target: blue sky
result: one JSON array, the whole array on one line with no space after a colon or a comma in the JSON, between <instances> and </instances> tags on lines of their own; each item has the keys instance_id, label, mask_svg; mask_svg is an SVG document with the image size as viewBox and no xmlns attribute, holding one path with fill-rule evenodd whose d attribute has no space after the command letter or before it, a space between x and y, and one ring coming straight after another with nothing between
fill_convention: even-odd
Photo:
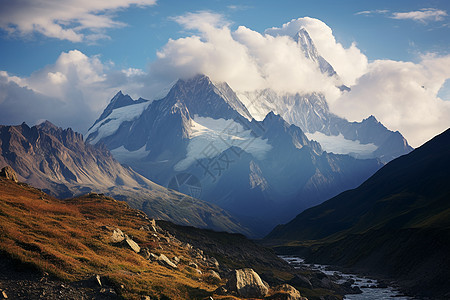
<instances>
[{"instance_id":1,"label":"blue sky","mask_svg":"<svg viewBox=\"0 0 450 300\"><path fill-rule=\"evenodd\" d=\"M122 27L109 29L104 32L110 38L89 42L74 42L47 37L35 32L25 35L9 34L4 30L0 31L0 46L2 54L0 69L21 76L28 75L35 70L52 63L61 52L77 49L89 56L99 54L103 60L111 60L121 67L145 68L148 63L155 59L155 54L169 39L182 37L186 32L170 18L187 13L206 10L223 14L233 23L232 27L243 25L259 32L271 27L277 27L295 18L308 16L322 20L332 28L337 40L348 46L354 41L370 60L385 59L416 61L418 56L423 53L432 52L443 54L450 52L450 19L448 15L439 21L426 20L422 22L411 19L394 19L389 16L396 12L418 11L425 8L433 8L450 12L450 2L446 0L434 1L401 0L397 1L337 1L333 0L319 1L197 1L160 0L154 5L143 7L132 7L111 12L115 19L128 25ZM390 13L357 14L361 11L388 10ZM8 5L8 1L4 1L2 5Z\"/></svg>"},{"instance_id":2,"label":"blue sky","mask_svg":"<svg viewBox=\"0 0 450 300\"><path fill-rule=\"evenodd\" d=\"M325 94L333 112L350 120L358 121L373 114L390 129L402 132L415 147L450 126L450 0L403 0L391 1L335 0L301 1L297 0L261 1L251 0L233 1L118 0L114 1L70 0L47 1L25 0L18 1L4 0L0 2L0 124L13 124L25 121L31 125L46 118L63 127L69 126L84 133L115 93L120 89L134 97L157 98L161 89L177 78L201 72L216 80L226 81L236 90L255 89L269 87L281 92L320 92ZM290 51L289 45L281 38L270 39L265 29L275 27L280 28L284 25L295 30L306 27L319 51L336 68L340 82L352 87L351 93L342 94L336 90L334 81L322 79L299 60L293 59L301 71L288 69L293 62L280 56L278 50ZM280 35L287 34L283 29L279 29Z\"/></svg>"}]
</instances>

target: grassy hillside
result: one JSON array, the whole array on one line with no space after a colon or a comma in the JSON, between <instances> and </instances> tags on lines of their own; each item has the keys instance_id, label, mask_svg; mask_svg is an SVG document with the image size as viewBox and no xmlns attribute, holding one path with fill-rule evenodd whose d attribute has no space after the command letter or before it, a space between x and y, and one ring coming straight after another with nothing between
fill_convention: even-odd
<instances>
[{"instance_id":1,"label":"grassy hillside","mask_svg":"<svg viewBox=\"0 0 450 300\"><path fill-rule=\"evenodd\" d=\"M157 262L147 260L127 247L113 244L110 239L112 228L119 228L142 247L147 247L153 252L171 257L176 256L195 261L190 251L180 243L167 241L164 234L141 229L149 225L149 221L143 212L132 209L125 203L99 195L86 196L63 201L51 197L32 187L22 184L18 184L5 180L0 180L0 248L2 255L32 266L59 279L69 281L79 281L99 274L109 280L123 297L139 300L141 295L158 296L165 295L174 299L193 298L199 295L207 295L218 287L201 280L202 276L186 264L180 264L177 270L168 269ZM117 288L123 285L123 289Z\"/></svg>"},{"instance_id":2,"label":"grassy hillside","mask_svg":"<svg viewBox=\"0 0 450 300\"><path fill-rule=\"evenodd\" d=\"M237 268L252 267L270 284L269 297L275 292L279 284L290 283L311 300L326 296L330 299L341 299L345 289L336 283L327 283L326 287L316 278L324 278L323 273L307 270L296 270L280 259L270 250L258 245L239 234L233 234L177 225L164 221L156 221L156 227L143 211L132 209L127 203L99 194L90 194L71 199L60 200L26 184L0 178L0 292L6 291L11 299L32 299L47 296L53 299L110 299L115 297L129 299L141 299L145 296L155 299L208 299L209 295L216 299L240 299L227 293L223 295L214 291L226 283L229 272ZM137 253L125 242L113 242L114 233L118 228L139 246L141 251ZM176 267L169 266L155 257L163 254L173 262L179 259ZM212 278L209 270L216 270L221 278ZM96 275L100 276L103 286L96 284ZM304 280L315 284L304 287ZM217 258L218 266L213 259Z\"/></svg>"}]
</instances>

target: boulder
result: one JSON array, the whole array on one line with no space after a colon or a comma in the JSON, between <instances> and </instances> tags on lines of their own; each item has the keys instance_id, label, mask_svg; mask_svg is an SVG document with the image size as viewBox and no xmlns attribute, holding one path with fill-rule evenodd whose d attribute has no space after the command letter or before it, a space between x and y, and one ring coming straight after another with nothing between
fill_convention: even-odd
<instances>
[{"instance_id":1,"label":"boulder","mask_svg":"<svg viewBox=\"0 0 450 300\"><path fill-rule=\"evenodd\" d=\"M216 271L212 270L208 270L207 273L209 275L210 275L215 278L219 280L220 282L221 278L220 276Z\"/></svg>"},{"instance_id":2,"label":"boulder","mask_svg":"<svg viewBox=\"0 0 450 300\"><path fill-rule=\"evenodd\" d=\"M173 269L177 269L177 265L175 264L168 258L163 254L160 254L159 259L158 257L158 262L160 262L160 264L166 267L173 268Z\"/></svg>"},{"instance_id":3,"label":"boulder","mask_svg":"<svg viewBox=\"0 0 450 300\"><path fill-rule=\"evenodd\" d=\"M228 290L235 293L240 296L246 298L261 298L266 296L268 292L268 288L264 284L260 277L253 269L249 268L246 268L233 271L230 278L227 283L226 288Z\"/></svg>"},{"instance_id":4,"label":"boulder","mask_svg":"<svg viewBox=\"0 0 450 300\"><path fill-rule=\"evenodd\" d=\"M208 270L205 275L206 275L205 280L206 278L206 281L213 284L217 284L221 282L221 278L219 274L216 271L212 270Z\"/></svg>"},{"instance_id":5,"label":"boulder","mask_svg":"<svg viewBox=\"0 0 450 300\"><path fill-rule=\"evenodd\" d=\"M126 236L125 235L120 229L116 228L115 230L114 228L112 235L110 237L111 242L114 243L119 243L125 240Z\"/></svg>"},{"instance_id":6,"label":"boulder","mask_svg":"<svg viewBox=\"0 0 450 300\"><path fill-rule=\"evenodd\" d=\"M0 177L2 177L6 179L11 180L15 182L18 182L18 180L16 172L9 166L5 166L5 167L1 169L0 173Z\"/></svg>"},{"instance_id":7,"label":"boulder","mask_svg":"<svg viewBox=\"0 0 450 300\"><path fill-rule=\"evenodd\" d=\"M221 286L215 290L214 293L220 295L224 295L228 294L228 290L224 287L226 286Z\"/></svg>"},{"instance_id":8,"label":"boulder","mask_svg":"<svg viewBox=\"0 0 450 300\"><path fill-rule=\"evenodd\" d=\"M307 298L302 297L299 291L290 285L288 284L283 284L274 288L274 292L272 296L268 298L270 299L277 300L303 300Z\"/></svg>"},{"instance_id":9,"label":"boulder","mask_svg":"<svg viewBox=\"0 0 450 300\"><path fill-rule=\"evenodd\" d=\"M93 282L100 287L104 286L102 284L102 283L100 275L96 274L98 275L95 275L92 279Z\"/></svg>"},{"instance_id":10,"label":"boulder","mask_svg":"<svg viewBox=\"0 0 450 300\"><path fill-rule=\"evenodd\" d=\"M294 278L289 281L289 283L293 284L298 287L311 289L313 288L313 286L309 279L306 277L299 274L296 274Z\"/></svg>"},{"instance_id":11,"label":"boulder","mask_svg":"<svg viewBox=\"0 0 450 300\"><path fill-rule=\"evenodd\" d=\"M218 270L219 268L219 262L213 257L211 257L207 259L206 262L209 267L213 268Z\"/></svg>"},{"instance_id":12,"label":"boulder","mask_svg":"<svg viewBox=\"0 0 450 300\"><path fill-rule=\"evenodd\" d=\"M142 248L140 252L138 253L145 259L150 259L151 255L151 254L148 248Z\"/></svg>"},{"instance_id":13,"label":"boulder","mask_svg":"<svg viewBox=\"0 0 450 300\"><path fill-rule=\"evenodd\" d=\"M198 269L198 265L195 263L191 261L192 262L189 262L188 266L193 268Z\"/></svg>"},{"instance_id":14,"label":"boulder","mask_svg":"<svg viewBox=\"0 0 450 300\"><path fill-rule=\"evenodd\" d=\"M126 237L125 243L134 251L137 253L141 252L140 251L140 249L139 245L130 238L128 237Z\"/></svg>"}]
</instances>

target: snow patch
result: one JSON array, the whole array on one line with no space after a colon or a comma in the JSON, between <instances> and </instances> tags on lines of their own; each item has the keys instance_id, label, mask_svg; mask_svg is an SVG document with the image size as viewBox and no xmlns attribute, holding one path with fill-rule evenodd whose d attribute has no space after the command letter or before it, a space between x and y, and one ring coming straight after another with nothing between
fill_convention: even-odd
<instances>
[{"instance_id":1,"label":"snow patch","mask_svg":"<svg viewBox=\"0 0 450 300\"><path fill-rule=\"evenodd\" d=\"M102 138L113 135L118 129L122 123L128 121L132 121L138 118L148 106L152 102L144 102L114 109L108 117L98 123L88 131L87 136L96 132L98 133L94 140L90 141L90 143L95 144L99 142Z\"/></svg>"},{"instance_id":2,"label":"snow patch","mask_svg":"<svg viewBox=\"0 0 450 300\"><path fill-rule=\"evenodd\" d=\"M229 148L233 146L238 147L258 159L264 159L267 152L271 150L272 146L265 140L259 137L255 137L251 135L251 130L247 130L239 123L231 119L227 120L223 119L215 119L207 117L200 117L195 115L191 123L190 140L187 149L187 157L177 163L174 167L175 171L183 171L198 160L205 158L213 158Z\"/></svg>"},{"instance_id":3,"label":"snow patch","mask_svg":"<svg viewBox=\"0 0 450 300\"><path fill-rule=\"evenodd\" d=\"M117 160L122 163L132 160L138 160L144 158L148 155L150 151L146 151L146 147L145 145L139 149L134 151L130 151L128 150L123 146L121 146L117 148L110 151L116 160Z\"/></svg>"},{"instance_id":4,"label":"snow patch","mask_svg":"<svg viewBox=\"0 0 450 300\"><path fill-rule=\"evenodd\" d=\"M378 148L375 144L371 143L367 144L361 144L359 140L354 141L346 139L341 133L337 136L329 136L319 132L314 133L305 133L308 139L317 141L322 147L325 151L330 152L337 154L348 154L358 158L369 158L373 157L373 152Z\"/></svg>"}]
</instances>

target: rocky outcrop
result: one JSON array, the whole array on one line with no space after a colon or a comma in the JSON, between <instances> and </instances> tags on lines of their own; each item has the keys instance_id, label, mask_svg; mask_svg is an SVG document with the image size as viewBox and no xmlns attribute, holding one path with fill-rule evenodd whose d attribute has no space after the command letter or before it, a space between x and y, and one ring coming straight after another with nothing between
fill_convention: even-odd
<instances>
[{"instance_id":1,"label":"rocky outcrop","mask_svg":"<svg viewBox=\"0 0 450 300\"><path fill-rule=\"evenodd\" d=\"M125 234L119 229L117 228L113 230L113 232L110 237L112 243L119 243L125 240Z\"/></svg>"},{"instance_id":2,"label":"rocky outcrop","mask_svg":"<svg viewBox=\"0 0 450 300\"><path fill-rule=\"evenodd\" d=\"M164 254L160 254L160 256L158 258L158 262L162 265L170 268L177 269L177 265L174 263L168 258Z\"/></svg>"},{"instance_id":3,"label":"rocky outcrop","mask_svg":"<svg viewBox=\"0 0 450 300\"><path fill-rule=\"evenodd\" d=\"M307 300L307 298L306 297L302 297L299 291L290 285L288 284L283 284L274 288L274 293L273 295L269 297L269 299L278 300Z\"/></svg>"},{"instance_id":4,"label":"rocky outcrop","mask_svg":"<svg viewBox=\"0 0 450 300\"><path fill-rule=\"evenodd\" d=\"M230 278L227 283L226 289L231 292L235 292L239 296L246 298L258 298L265 297L268 292L268 288L263 282L260 277L253 269L249 268L246 268L233 271Z\"/></svg>"},{"instance_id":5,"label":"rocky outcrop","mask_svg":"<svg viewBox=\"0 0 450 300\"><path fill-rule=\"evenodd\" d=\"M216 271L212 270L208 270L205 275L206 275L206 278L207 282L214 284L217 284L221 282L221 278L219 274Z\"/></svg>"},{"instance_id":6,"label":"rocky outcrop","mask_svg":"<svg viewBox=\"0 0 450 300\"><path fill-rule=\"evenodd\" d=\"M127 246L137 253L141 252L140 251L140 246L134 241L130 238L128 237L126 237L125 242Z\"/></svg>"},{"instance_id":7,"label":"rocky outcrop","mask_svg":"<svg viewBox=\"0 0 450 300\"><path fill-rule=\"evenodd\" d=\"M18 182L18 180L16 172L9 166L5 166L5 167L1 169L0 173L0 177L10 180L15 181L13 182Z\"/></svg>"}]
</instances>

